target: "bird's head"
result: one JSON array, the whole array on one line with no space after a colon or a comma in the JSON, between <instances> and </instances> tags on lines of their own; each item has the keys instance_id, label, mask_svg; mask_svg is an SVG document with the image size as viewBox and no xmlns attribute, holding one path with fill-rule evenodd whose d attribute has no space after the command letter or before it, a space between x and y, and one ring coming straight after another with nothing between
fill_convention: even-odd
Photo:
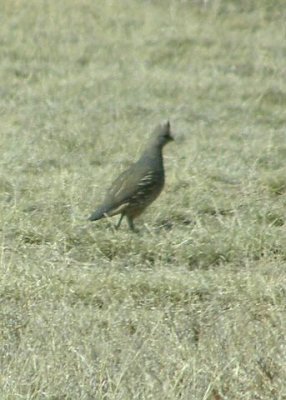
<instances>
[{"instance_id":1,"label":"bird's head","mask_svg":"<svg viewBox=\"0 0 286 400\"><path fill-rule=\"evenodd\" d=\"M164 124L160 125L156 127L152 135L152 139L156 141L157 144L163 147L163 146L169 142L174 140L174 138L171 131L170 122L168 121Z\"/></svg>"}]
</instances>

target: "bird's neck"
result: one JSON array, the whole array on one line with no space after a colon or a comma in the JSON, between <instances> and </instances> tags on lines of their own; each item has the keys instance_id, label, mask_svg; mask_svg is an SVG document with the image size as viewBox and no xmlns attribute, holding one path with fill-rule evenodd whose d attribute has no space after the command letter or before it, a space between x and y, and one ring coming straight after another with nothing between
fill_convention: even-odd
<instances>
[{"instance_id":1,"label":"bird's neck","mask_svg":"<svg viewBox=\"0 0 286 400\"><path fill-rule=\"evenodd\" d=\"M146 147L140 159L140 160L144 161L145 160L153 161L152 162L154 166L156 165L158 169L164 168L163 167L163 163L162 148L163 146L159 144L155 143L156 144L152 143Z\"/></svg>"}]
</instances>

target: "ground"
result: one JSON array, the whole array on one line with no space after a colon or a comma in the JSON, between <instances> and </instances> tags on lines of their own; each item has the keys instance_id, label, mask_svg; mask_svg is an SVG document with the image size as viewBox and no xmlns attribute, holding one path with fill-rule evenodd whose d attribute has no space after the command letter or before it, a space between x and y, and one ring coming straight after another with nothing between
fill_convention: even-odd
<instances>
[{"instance_id":1,"label":"ground","mask_svg":"<svg viewBox=\"0 0 286 400\"><path fill-rule=\"evenodd\" d=\"M286 164L285 2L281 0L107 1L78 0L13 2L5 0L1 3L0 46L1 51L0 88L1 125L0 194L0 280L0 376L1 400L28 399L75 400L154 400L286 400L286 394L286 231ZM169 118L178 140L164 148L166 183L164 192L135 224L141 233L133 234L124 222L118 232L113 229L116 218L90 223L87 218L100 202L110 182L138 156L154 127Z\"/></svg>"}]
</instances>

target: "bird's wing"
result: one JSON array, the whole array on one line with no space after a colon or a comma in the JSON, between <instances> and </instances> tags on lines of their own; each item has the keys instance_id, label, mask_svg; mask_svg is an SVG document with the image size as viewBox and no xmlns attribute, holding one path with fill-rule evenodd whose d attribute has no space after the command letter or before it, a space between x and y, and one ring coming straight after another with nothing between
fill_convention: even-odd
<instances>
[{"instance_id":1,"label":"bird's wing","mask_svg":"<svg viewBox=\"0 0 286 400\"><path fill-rule=\"evenodd\" d=\"M150 182L151 187L154 181L155 177L154 171L143 168L136 163L131 165L128 169L118 176L118 177L112 184L110 188L107 192L105 200L109 203L112 203L114 207L118 207L122 204L128 204L128 200L137 195L142 189L142 187L147 188Z\"/></svg>"}]
</instances>

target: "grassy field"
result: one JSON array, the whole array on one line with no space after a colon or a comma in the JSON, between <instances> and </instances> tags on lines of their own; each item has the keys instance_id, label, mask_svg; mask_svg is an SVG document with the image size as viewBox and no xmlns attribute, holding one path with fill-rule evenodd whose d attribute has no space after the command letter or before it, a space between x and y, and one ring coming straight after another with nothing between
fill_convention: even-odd
<instances>
[{"instance_id":1,"label":"grassy field","mask_svg":"<svg viewBox=\"0 0 286 400\"><path fill-rule=\"evenodd\" d=\"M0 141L0 281L0 400L28 399L69 400L286 400L286 394L286 122L286 14L285 1L247 0L146 1L34 0L27 2L2 0L1 4L0 45L1 52L0 87L1 126ZM87 217L101 201L110 182L137 157L154 126L168 119L180 140L164 149L167 182L163 194L136 223L141 233L131 234L125 221L117 232L109 225L117 220L88 223Z\"/></svg>"}]
</instances>

